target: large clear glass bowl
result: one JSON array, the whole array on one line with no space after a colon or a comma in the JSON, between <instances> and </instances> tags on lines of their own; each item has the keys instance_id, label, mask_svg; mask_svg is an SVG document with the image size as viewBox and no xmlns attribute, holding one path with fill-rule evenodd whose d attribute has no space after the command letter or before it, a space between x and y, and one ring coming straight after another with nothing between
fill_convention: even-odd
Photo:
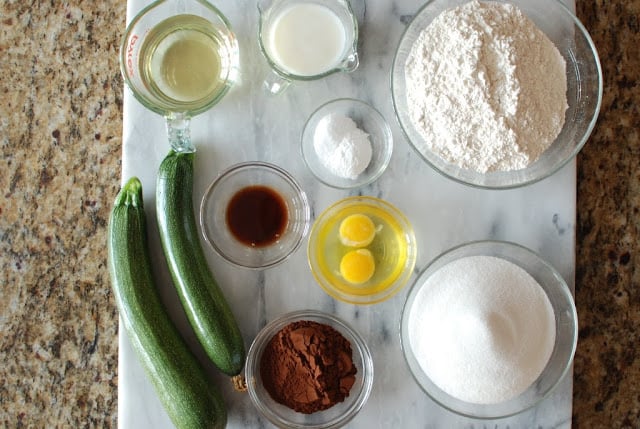
<instances>
[{"instance_id":1,"label":"large clear glass bowl","mask_svg":"<svg viewBox=\"0 0 640 429\"><path fill-rule=\"evenodd\" d=\"M514 243L495 241L479 241L461 245L443 253L432 261L421 273L410 290L402 312L400 331L403 354L414 379L430 398L443 407L457 414L469 417L483 419L497 419L517 414L533 407L549 396L570 371L577 344L578 332L577 314L572 294L564 279L552 266L531 250ZM522 268L538 282L548 297L554 312L556 335L552 353L543 371L527 390L510 400L494 404L477 404L463 401L446 393L432 381L421 367L410 345L409 322L413 304L418 294L431 275L450 262L466 257L480 255L497 257L513 263Z\"/></svg>"},{"instance_id":2,"label":"large clear glass bowl","mask_svg":"<svg viewBox=\"0 0 640 429\"><path fill-rule=\"evenodd\" d=\"M405 79L405 65L414 44L422 31L444 10L465 4L468 0L430 0L416 14L402 36L393 61L391 83L393 104L398 121L408 141L422 159L443 175L459 182L476 187L495 189L513 188L533 183L551 175L572 159L582 148L594 128L601 105L602 93L602 74L598 55L595 46L586 29L576 17L560 0L522 0L498 1L515 5L541 29L556 46L567 63L567 96L568 108L565 115L565 124L557 138L538 160L527 167L519 170L482 173L461 168L444 160L435 153L420 149L423 138L413 124L408 113L407 98L407 85Z\"/></svg>"}]
</instances>

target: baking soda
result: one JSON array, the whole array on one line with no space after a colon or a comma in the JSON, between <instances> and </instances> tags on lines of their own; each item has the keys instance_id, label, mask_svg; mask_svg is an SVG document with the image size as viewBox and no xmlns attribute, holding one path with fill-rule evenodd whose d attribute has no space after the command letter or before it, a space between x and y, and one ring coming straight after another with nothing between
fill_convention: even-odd
<instances>
[{"instance_id":1,"label":"baking soda","mask_svg":"<svg viewBox=\"0 0 640 429\"><path fill-rule=\"evenodd\" d=\"M355 179L366 170L372 158L372 146L367 133L360 129L350 117L336 114L329 114L320 120L315 130L313 139L314 149L321 162L332 174L345 179Z\"/></svg>"},{"instance_id":2,"label":"baking soda","mask_svg":"<svg viewBox=\"0 0 640 429\"><path fill-rule=\"evenodd\" d=\"M450 395L464 401L480 404L493 404L509 400L524 392L542 373L552 353L556 334L553 308L544 290L525 270L506 260L490 256L471 256L447 264L431 275L417 294L410 310L408 328L410 346L421 368L438 387Z\"/></svg>"}]
</instances>

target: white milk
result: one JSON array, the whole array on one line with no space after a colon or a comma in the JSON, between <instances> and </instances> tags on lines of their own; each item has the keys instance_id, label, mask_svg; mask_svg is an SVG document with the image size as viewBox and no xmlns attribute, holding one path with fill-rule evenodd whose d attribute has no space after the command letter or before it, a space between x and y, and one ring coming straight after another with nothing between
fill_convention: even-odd
<instances>
[{"instance_id":1,"label":"white milk","mask_svg":"<svg viewBox=\"0 0 640 429\"><path fill-rule=\"evenodd\" d=\"M267 31L268 36L265 48L270 57L280 68L289 73L302 76L312 76L326 72L336 67L343 58L347 42L345 29L339 17L328 7L314 3L297 3L289 6L280 11L273 18Z\"/></svg>"}]
</instances>

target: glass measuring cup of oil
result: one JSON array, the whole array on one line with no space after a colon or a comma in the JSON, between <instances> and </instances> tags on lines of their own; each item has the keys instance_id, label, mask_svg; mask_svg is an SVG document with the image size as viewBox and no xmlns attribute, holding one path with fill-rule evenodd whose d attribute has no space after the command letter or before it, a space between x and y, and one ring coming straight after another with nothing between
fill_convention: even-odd
<instances>
[{"instance_id":1,"label":"glass measuring cup of oil","mask_svg":"<svg viewBox=\"0 0 640 429\"><path fill-rule=\"evenodd\" d=\"M125 31L120 50L120 64L123 77L136 99L149 109L164 116L166 120L169 139L172 149L178 152L191 152L196 151L190 139L190 118L209 109L224 96L237 78L238 73L239 53L237 40L226 18L213 6L205 0L160 0L151 4L134 17Z\"/></svg>"},{"instance_id":2,"label":"glass measuring cup of oil","mask_svg":"<svg viewBox=\"0 0 640 429\"><path fill-rule=\"evenodd\" d=\"M259 46L273 73L264 80L265 89L274 94L281 92L294 80L306 81L318 79L339 71L354 71L358 66L357 42L358 38L358 23L348 0L258 0L259 22Z\"/></svg>"}]
</instances>

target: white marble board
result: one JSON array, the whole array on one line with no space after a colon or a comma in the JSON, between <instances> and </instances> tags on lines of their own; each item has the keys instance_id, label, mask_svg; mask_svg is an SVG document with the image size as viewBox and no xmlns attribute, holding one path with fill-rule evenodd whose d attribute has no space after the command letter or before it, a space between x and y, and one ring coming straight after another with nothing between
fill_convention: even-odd
<instances>
[{"instance_id":1,"label":"white marble board","mask_svg":"<svg viewBox=\"0 0 640 429\"><path fill-rule=\"evenodd\" d=\"M280 96L268 96L260 85L267 68L257 42L257 12L255 1L223 0L214 3L228 17L238 37L241 51L241 72L240 81L216 107L192 120L192 137L197 148L194 205L196 209L206 187L222 169L240 161L261 160L281 165L294 175L308 195L313 216L344 196L359 194L378 196L398 206L412 222L419 245L416 271L406 288L389 301L372 306L357 306L336 302L315 285L306 260L306 242L282 265L262 272L236 268L225 261L203 243L207 257L238 319L247 348L260 328L283 313L308 308L330 312L346 320L364 336L374 356L375 379L371 396L349 428L551 428L571 426L572 394L572 373L565 378L555 393L534 409L514 417L493 421L482 421L459 417L435 405L417 386L409 372L401 352L399 337L400 312L410 284L431 259L450 247L472 240L495 239L517 242L539 253L561 273L570 287L574 288L575 254L576 169L574 160L547 180L519 189L503 191L480 190L456 183L431 170L405 141L393 113L389 83L393 54L405 26L422 3L418 0L352 0L360 25L360 67L352 74L337 74L316 82L295 84ZM337 191L318 182L306 168L300 154L299 141L304 122L314 109L328 100L347 96L364 100L379 109L391 125L395 146L389 168L377 182L356 191ZM142 107L125 89L122 167L122 181L137 175L143 184L154 269L163 298L176 322L221 389L227 403L230 428L271 427L258 415L247 394L234 392L227 378L219 374L206 360L186 322L170 280L156 233L154 192L157 168L168 150L164 119ZM119 334L118 426L123 429L164 429L172 426L132 350L123 330ZM150 1L149 0L128 0L127 22Z\"/></svg>"}]
</instances>

